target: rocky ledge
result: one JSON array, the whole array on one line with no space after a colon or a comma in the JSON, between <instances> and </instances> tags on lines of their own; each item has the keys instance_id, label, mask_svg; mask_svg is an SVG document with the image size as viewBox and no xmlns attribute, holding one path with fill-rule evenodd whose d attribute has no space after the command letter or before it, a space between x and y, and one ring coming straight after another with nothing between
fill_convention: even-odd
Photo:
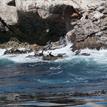
<instances>
[{"instance_id":1,"label":"rocky ledge","mask_svg":"<svg viewBox=\"0 0 107 107\"><path fill-rule=\"evenodd\" d=\"M73 43L72 48L73 51L82 49L87 48L96 49L107 48L107 1L105 0L95 0L93 3L93 0L87 1L89 0L78 0L80 1L74 0L59 0L61 1L55 0L3 0L5 1L0 0L0 47L25 47L29 45L31 47L36 50L42 46L46 45L49 41L54 45L54 49L59 47L60 46L54 44L58 43L55 41L60 41L60 38L65 37L69 40L68 41ZM18 43L19 44L9 42L15 38ZM67 45L64 43L63 41L64 45Z\"/></svg>"}]
</instances>

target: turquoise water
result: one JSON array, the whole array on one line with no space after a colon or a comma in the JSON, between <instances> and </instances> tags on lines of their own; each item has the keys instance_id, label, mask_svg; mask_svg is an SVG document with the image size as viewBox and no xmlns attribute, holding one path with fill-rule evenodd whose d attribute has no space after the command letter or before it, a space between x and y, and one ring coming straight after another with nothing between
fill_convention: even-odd
<instances>
[{"instance_id":1,"label":"turquoise water","mask_svg":"<svg viewBox=\"0 0 107 107\"><path fill-rule=\"evenodd\" d=\"M92 60L88 60L75 58L75 59L67 61L57 62L46 62L26 63L15 63L6 59L4 59L0 60L0 94L16 93L23 94L31 95L31 94L35 95L36 99L34 99L31 101L29 100L19 104L23 106L27 105L39 107L43 106L44 107L54 107L52 106L61 107L69 107L73 106L82 107L97 107L97 105L102 107L106 107L107 105L106 101L107 99L106 95L107 87L107 64L102 63L98 63ZM96 95L95 92L102 92L102 90L105 92L98 94L100 95ZM77 101L75 104L73 99ZM90 93L89 96L85 94ZM84 95L79 93L85 93Z\"/></svg>"}]
</instances>

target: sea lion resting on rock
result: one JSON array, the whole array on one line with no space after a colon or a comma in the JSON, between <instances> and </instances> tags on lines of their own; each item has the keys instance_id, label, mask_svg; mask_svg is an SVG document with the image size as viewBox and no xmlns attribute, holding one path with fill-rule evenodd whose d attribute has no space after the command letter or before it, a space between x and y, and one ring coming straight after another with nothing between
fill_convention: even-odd
<instances>
[{"instance_id":1,"label":"sea lion resting on rock","mask_svg":"<svg viewBox=\"0 0 107 107\"><path fill-rule=\"evenodd\" d=\"M57 56L52 55L50 51L49 55L45 55L47 56L43 55L43 60L53 60L62 59L63 57L63 55L62 54L58 54Z\"/></svg>"},{"instance_id":2,"label":"sea lion resting on rock","mask_svg":"<svg viewBox=\"0 0 107 107\"><path fill-rule=\"evenodd\" d=\"M79 51L78 49L75 53L75 55L81 55L86 56L90 56L90 54L88 53L81 53L80 49Z\"/></svg>"}]
</instances>

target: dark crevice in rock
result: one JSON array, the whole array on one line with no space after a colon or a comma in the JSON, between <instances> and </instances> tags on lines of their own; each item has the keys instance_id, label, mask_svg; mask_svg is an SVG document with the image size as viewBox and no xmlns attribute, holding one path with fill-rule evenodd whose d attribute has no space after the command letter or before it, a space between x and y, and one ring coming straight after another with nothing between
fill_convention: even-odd
<instances>
[{"instance_id":1,"label":"dark crevice in rock","mask_svg":"<svg viewBox=\"0 0 107 107\"><path fill-rule=\"evenodd\" d=\"M71 15L71 18L74 14L74 12L76 16L77 14L76 19L78 15L78 18L82 17L81 16L78 10L73 7L73 6L63 4L61 5L57 5L53 7L53 6L50 7L49 12L53 14L57 14L64 17L65 18L66 17L70 17Z\"/></svg>"},{"instance_id":2,"label":"dark crevice in rock","mask_svg":"<svg viewBox=\"0 0 107 107\"><path fill-rule=\"evenodd\" d=\"M81 16L78 11L71 6L67 5L56 5L55 7L51 6L48 11L49 11L49 16L45 19L41 18L38 12L39 11L33 11L35 12L29 11L31 12L25 12L19 11L18 13L19 19L18 17L19 21L18 23L19 25L19 30L25 35L23 40L21 41L25 41L24 40L30 43L36 43L40 45L44 45L49 41L54 42L59 40L61 36L65 36L69 29L73 28L72 27L70 24L70 20L75 17L76 19L77 17L77 19L81 17Z\"/></svg>"},{"instance_id":3,"label":"dark crevice in rock","mask_svg":"<svg viewBox=\"0 0 107 107\"><path fill-rule=\"evenodd\" d=\"M10 27L0 16L0 22L4 28L6 32L6 28L13 33L15 33L15 31L11 28L13 27Z\"/></svg>"},{"instance_id":4,"label":"dark crevice in rock","mask_svg":"<svg viewBox=\"0 0 107 107\"><path fill-rule=\"evenodd\" d=\"M17 26L18 25L8 25L0 16L0 43L4 43L9 41L12 37L19 37L17 39L22 36L19 35L23 35L19 32L18 33ZM2 28L1 29L1 27L2 27Z\"/></svg>"},{"instance_id":5,"label":"dark crevice in rock","mask_svg":"<svg viewBox=\"0 0 107 107\"><path fill-rule=\"evenodd\" d=\"M19 19L18 22L18 26L20 33L21 31L23 35L22 38L18 38L23 42L26 41L30 43L36 43L41 44L41 45L46 43L47 42L46 38L47 34L46 30L48 27L46 23L37 13L29 12L25 12L19 11L21 12L18 12Z\"/></svg>"},{"instance_id":6,"label":"dark crevice in rock","mask_svg":"<svg viewBox=\"0 0 107 107\"><path fill-rule=\"evenodd\" d=\"M11 33L10 35L9 32L5 33L1 32L3 33L0 32L0 44L5 43L9 41L11 37Z\"/></svg>"},{"instance_id":7,"label":"dark crevice in rock","mask_svg":"<svg viewBox=\"0 0 107 107\"><path fill-rule=\"evenodd\" d=\"M9 2L8 1L7 5L12 6L16 6L15 0L13 0Z\"/></svg>"},{"instance_id":8,"label":"dark crevice in rock","mask_svg":"<svg viewBox=\"0 0 107 107\"><path fill-rule=\"evenodd\" d=\"M53 16L50 17L46 19L42 19L38 14L39 13L27 12L18 12L19 17L19 21L18 26L19 30L26 36L23 37L26 38L22 40L22 41L24 40L30 43L36 43L40 45L45 45L48 41L52 41L53 42L58 41L60 37L65 35L67 31L66 30L65 21L63 19L62 20L60 16L55 16L53 19Z\"/></svg>"}]
</instances>

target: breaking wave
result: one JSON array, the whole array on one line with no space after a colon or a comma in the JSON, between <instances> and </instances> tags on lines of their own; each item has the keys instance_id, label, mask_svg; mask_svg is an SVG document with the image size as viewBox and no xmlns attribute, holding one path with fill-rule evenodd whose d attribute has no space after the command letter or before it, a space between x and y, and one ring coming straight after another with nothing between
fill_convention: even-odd
<instances>
[{"instance_id":1,"label":"breaking wave","mask_svg":"<svg viewBox=\"0 0 107 107\"><path fill-rule=\"evenodd\" d=\"M65 47L58 49L45 51L44 54L44 55L48 55L50 52L54 55L62 54L65 56L63 57L65 58L56 60L53 62L62 62L71 61L75 59L76 59L77 62L83 60L88 61L86 62L95 61L97 63L107 63L107 51L106 49L102 49L98 51L99 50L92 49L94 50L88 49L82 49L78 55L75 55L75 52L72 52L70 47L72 46L70 44ZM8 55L4 55L5 49L0 49L0 60L6 59L17 63L28 63L39 62L43 61L41 62L46 62L40 57L33 57L34 54L33 52L25 54L16 54ZM32 56L32 57L28 57L28 56Z\"/></svg>"}]
</instances>

